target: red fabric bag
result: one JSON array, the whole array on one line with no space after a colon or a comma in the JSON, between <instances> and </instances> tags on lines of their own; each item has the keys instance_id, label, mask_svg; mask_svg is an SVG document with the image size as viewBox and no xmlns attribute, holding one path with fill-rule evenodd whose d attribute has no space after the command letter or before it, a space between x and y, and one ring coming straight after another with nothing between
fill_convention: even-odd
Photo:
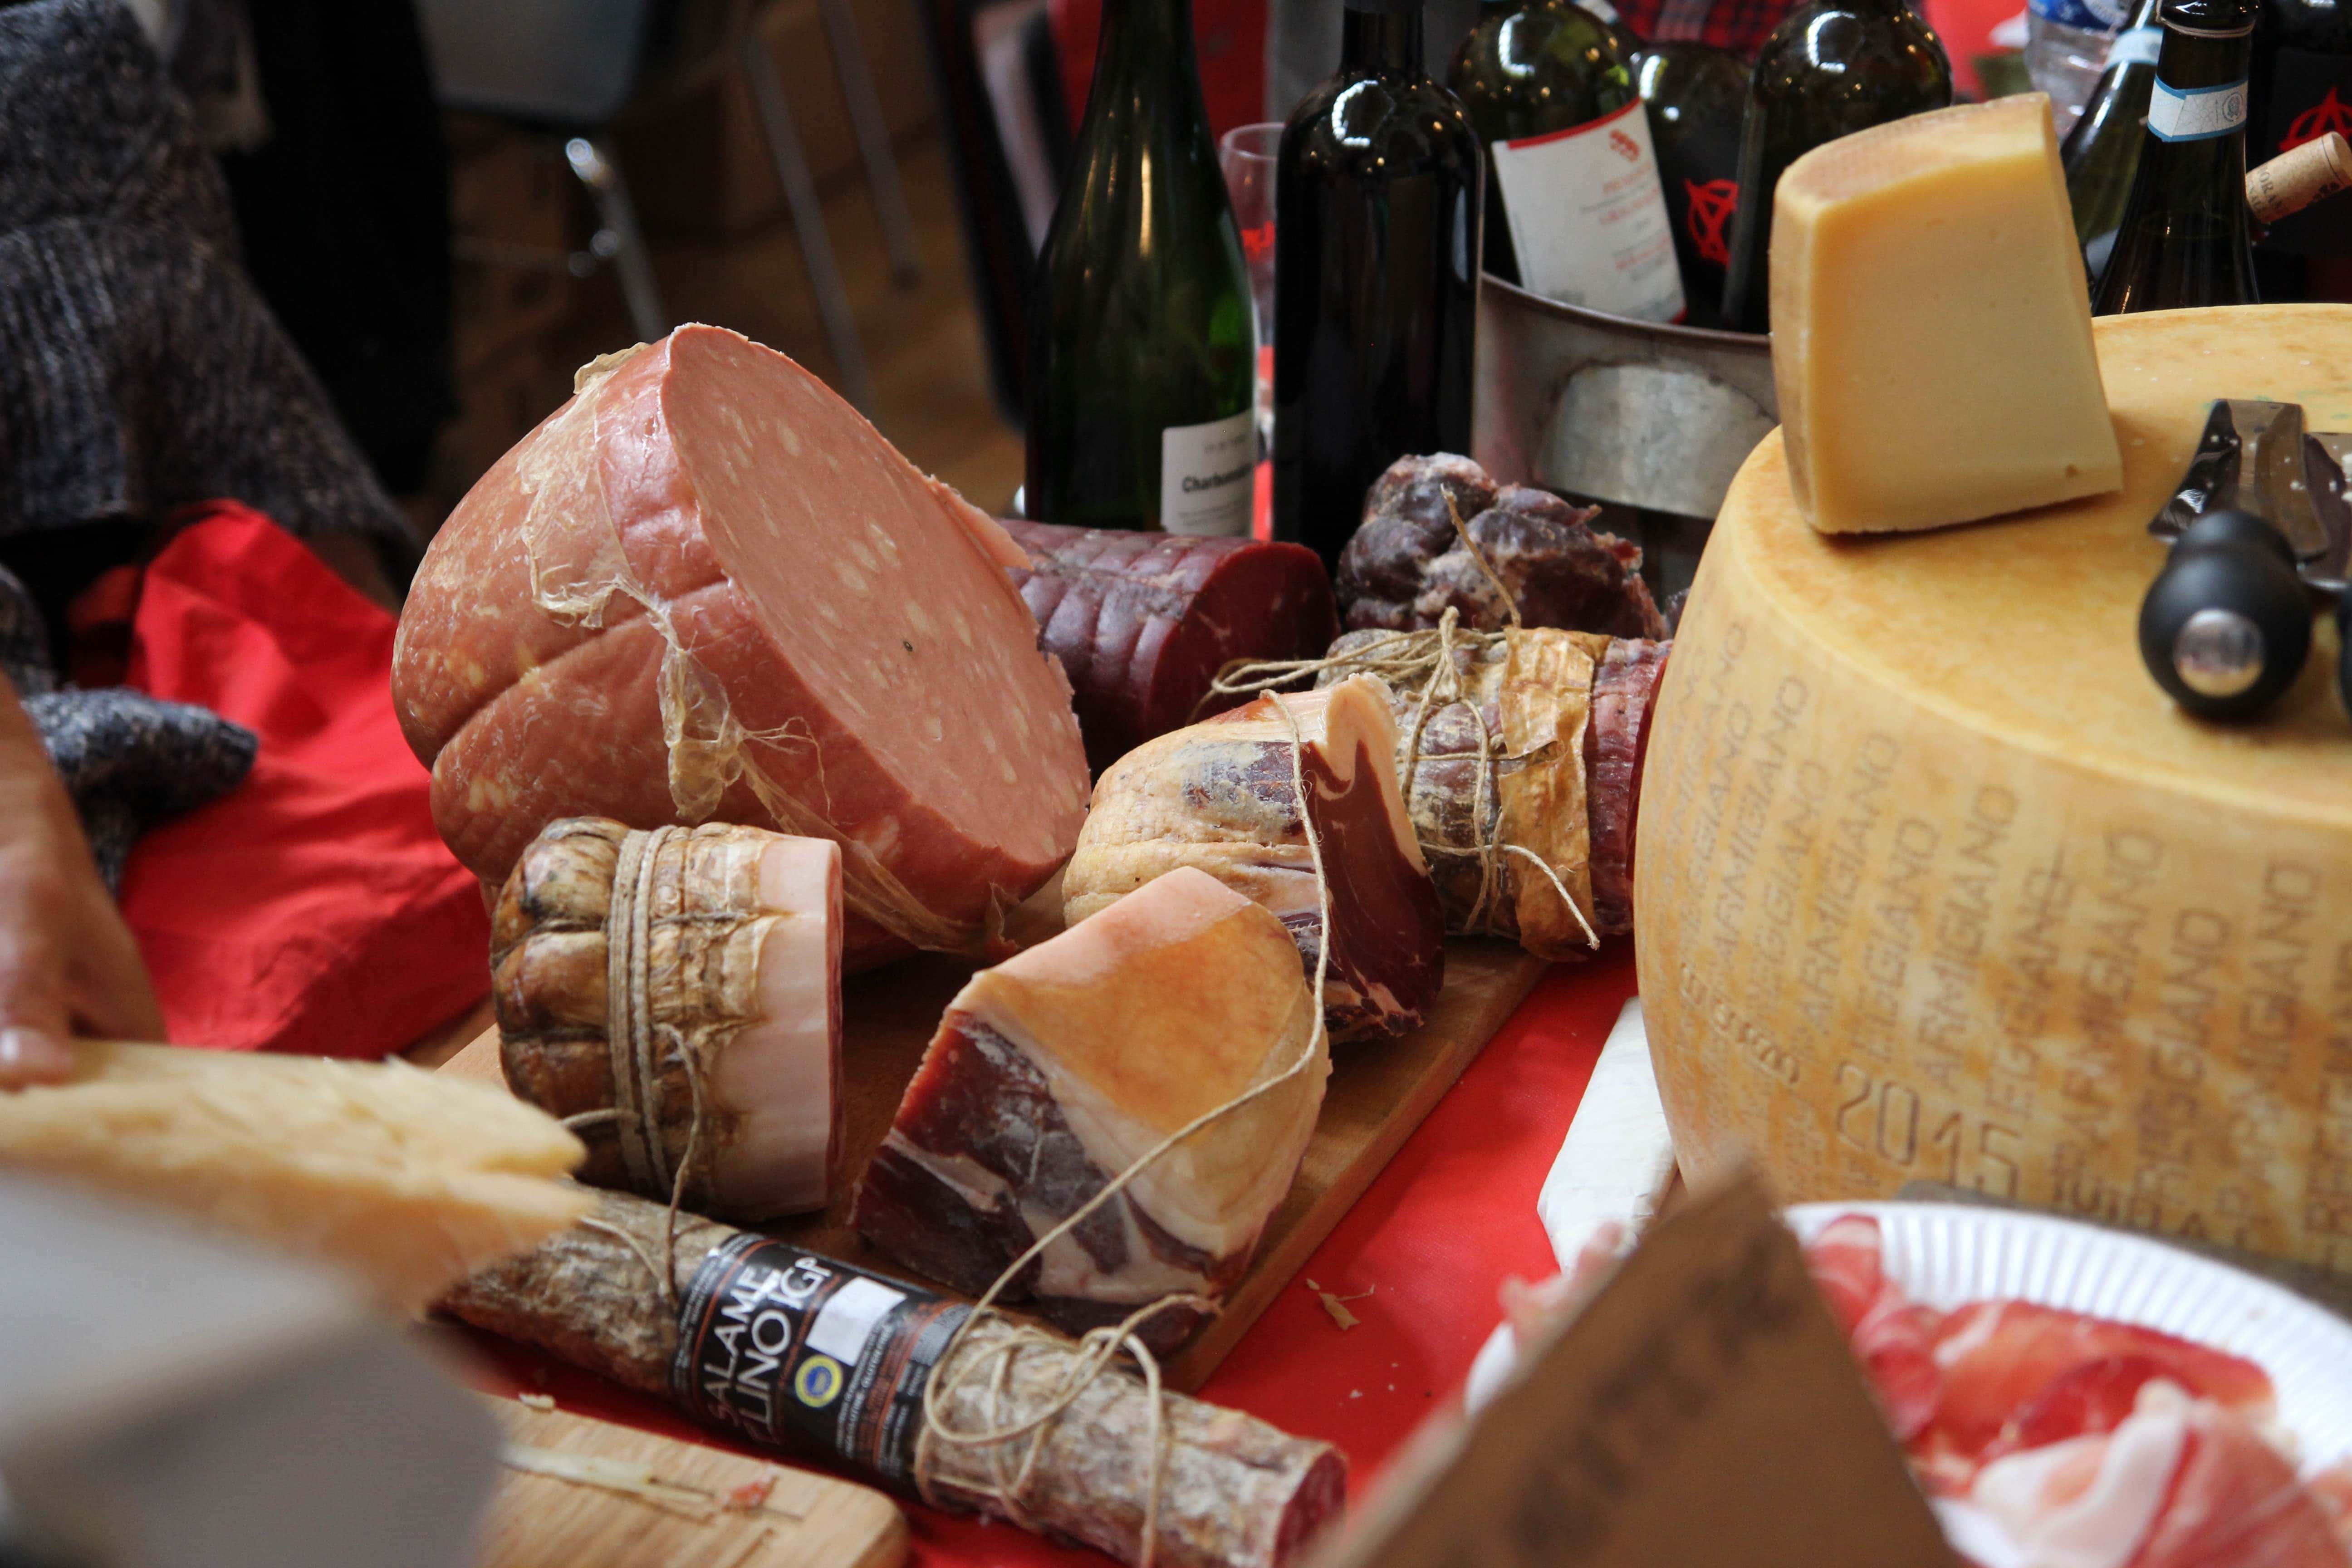
<instances>
[{"instance_id":1,"label":"red fabric bag","mask_svg":"<svg viewBox=\"0 0 2352 1568\"><path fill-rule=\"evenodd\" d=\"M133 620L128 684L161 698L203 705L256 731L261 743L250 775L231 794L143 836L130 855L121 902L153 980L174 1044L352 1057L384 1056L472 1007L488 991L488 922L477 880L446 850L430 820L427 774L401 737L388 687L396 621L341 582L301 544L250 508L224 501L205 506L146 570Z\"/></svg>"}]
</instances>

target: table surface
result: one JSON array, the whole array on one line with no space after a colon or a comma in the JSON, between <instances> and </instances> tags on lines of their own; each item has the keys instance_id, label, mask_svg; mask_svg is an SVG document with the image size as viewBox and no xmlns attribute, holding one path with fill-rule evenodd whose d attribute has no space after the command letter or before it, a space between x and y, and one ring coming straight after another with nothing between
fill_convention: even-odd
<instances>
[{"instance_id":1,"label":"table surface","mask_svg":"<svg viewBox=\"0 0 2352 1568\"><path fill-rule=\"evenodd\" d=\"M1535 1202L1611 1027L1635 986L1631 942L1615 942L1591 963L1555 966L1200 1392L1202 1398L1249 1411L1292 1433L1332 1440L1351 1458L1350 1496L1376 1482L1390 1456L1427 1415L1454 1401L1474 1356L1500 1317L1496 1292L1504 1277L1541 1278L1555 1268ZM478 1381L499 1393L526 1387L550 1393L563 1408L731 1447L665 1407L510 1345L461 1330L488 1359ZM922 1568L1097 1568L1108 1560L1089 1552L1055 1547L1016 1529L908 1504L914 1563ZM1357 1326L1343 1330L1308 1281L1344 1301Z\"/></svg>"}]
</instances>

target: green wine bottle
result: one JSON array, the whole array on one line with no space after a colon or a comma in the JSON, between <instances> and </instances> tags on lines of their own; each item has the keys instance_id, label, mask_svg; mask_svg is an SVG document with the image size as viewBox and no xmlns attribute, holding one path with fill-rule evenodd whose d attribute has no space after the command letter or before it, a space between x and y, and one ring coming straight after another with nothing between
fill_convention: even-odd
<instances>
[{"instance_id":1,"label":"green wine bottle","mask_svg":"<svg viewBox=\"0 0 2352 1568\"><path fill-rule=\"evenodd\" d=\"M2084 248L2087 277L2095 287L2103 271L2128 197L2142 143L2163 32L2158 19L2159 0L2140 0L2128 26L2112 43L2104 71L2083 112L2062 145L2062 157L2078 242Z\"/></svg>"},{"instance_id":2,"label":"green wine bottle","mask_svg":"<svg viewBox=\"0 0 2352 1568\"><path fill-rule=\"evenodd\" d=\"M1224 535L1248 532L1257 454L1254 408L1255 326L1249 275L1202 99L1188 0L1106 0L1092 84L1070 169L1037 266L1030 311L1030 376L1024 509L1030 518L1065 524Z\"/></svg>"},{"instance_id":3,"label":"green wine bottle","mask_svg":"<svg viewBox=\"0 0 2352 1568\"><path fill-rule=\"evenodd\" d=\"M1764 43L1751 75L1742 132L1738 199L1725 290L1724 315L1734 329L1758 333L1769 331L1769 248L1775 188L1782 172L1801 154L1839 137L1925 110L1948 107L1953 100L1949 59L1937 36L1905 0L1813 0L1785 17Z\"/></svg>"},{"instance_id":4,"label":"green wine bottle","mask_svg":"<svg viewBox=\"0 0 2352 1568\"><path fill-rule=\"evenodd\" d=\"M1739 149L1748 68L1727 51L1697 42L1668 41L1643 46L1636 59L1636 80L1647 110L1691 325L1718 326L1733 215L1736 210Z\"/></svg>"},{"instance_id":5,"label":"green wine bottle","mask_svg":"<svg viewBox=\"0 0 2352 1568\"><path fill-rule=\"evenodd\" d=\"M1618 52L1605 23L1570 0L1482 0L1479 19L1454 56L1448 85L1467 110L1487 160L1489 200L1483 259L1487 272L1551 299L1617 315L1656 321L1681 320L1685 307L1650 128L1628 58Z\"/></svg>"},{"instance_id":6,"label":"green wine bottle","mask_svg":"<svg viewBox=\"0 0 2352 1568\"><path fill-rule=\"evenodd\" d=\"M1625 23L1611 0L1575 0L1579 6L1602 23L1612 47L1622 59L1631 63L1643 45L1642 41Z\"/></svg>"},{"instance_id":7,"label":"green wine bottle","mask_svg":"<svg viewBox=\"0 0 2352 1568\"><path fill-rule=\"evenodd\" d=\"M2258 299L2251 246L2251 221L2246 204L2245 137L2248 80L2255 14L2253 0L2161 0L2163 37L2138 164L2108 261L2093 295L2095 315L2252 303Z\"/></svg>"}]
</instances>

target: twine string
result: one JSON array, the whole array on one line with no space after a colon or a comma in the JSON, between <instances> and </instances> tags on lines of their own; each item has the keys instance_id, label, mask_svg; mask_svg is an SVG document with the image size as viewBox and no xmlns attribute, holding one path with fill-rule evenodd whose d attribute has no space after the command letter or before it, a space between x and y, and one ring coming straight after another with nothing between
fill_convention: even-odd
<instances>
[{"instance_id":1,"label":"twine string","mask_svg":"<svg viewBox=\"0 0 2352 1568\"><path fill-rule=\"evenodd\" d=\"M1138 1568L1153 1568L1164 1478L1164 1395L1159 1361L1137 1332L1151 1317L1182 1306L1213 1315L1219 1305L1198 1295L1178 1294L1143 1305L1118 1324L1095 1329L1082 1336L1056 1386L1037 1410L1006 1420L1013 1367L1023 1349L1057 1342L1036 1330L1018 1329L992 1350L972 1354L964 1342L973 1327L993 1313L998 1297L1024 1268L1188 1137L1297 1079L1310 1067L1327 1035L1322 1003L1328 965L1328 935L1318 942L1311 995L1313 1018L1304 1048L1282 1072L1201 1114L1147 1151L1029 1247L999 1275L951 1334L926 1386L913 1473L919 1494L934 1505L940 1447L988 1448L989 1496L1013 1522L1028 1527L1023 1500L1050 1428L1123 1352L1134 1361L1145 1380L1149 1414L1146 1497ZM1293 789L1316 879L1319 919L1328 934L1331 898L1320 836L1313 821L1304 767L1304 738L1287 704L1278 697L1272 701L1290 734ZM944 1419L941 1404L976 1379L985 1379L987 1426L960 1430ZM1006 1475L1010 1446L1025 1437L1017 1466Z\"/></svg>"}]
</instances>

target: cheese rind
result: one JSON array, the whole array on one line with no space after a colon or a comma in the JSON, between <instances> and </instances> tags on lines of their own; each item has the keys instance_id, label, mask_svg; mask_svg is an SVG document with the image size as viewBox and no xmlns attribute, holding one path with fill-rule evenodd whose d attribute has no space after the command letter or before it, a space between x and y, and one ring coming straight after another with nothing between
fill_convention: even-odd
<instances>
[{"instance_id":1,"label":"cheese rind","mask_svg":"<svg viewBox=\"0 0 2352 1568\"><path fill-rule=\"evenodd\" d=\"M2258 724L2219 728L2182 715L2139 665L2137 608L2165 552L2145 527L2195 450L2209 398L2263 395L2302 401L2315 428L2352 428L2352 308L2278 305L2102 320L2096 337L2126 456L2124 492L2009 522L1860 544L1820 537L1798 511L1780 441L1762 443L1735 482L1701 565L1660 700L1643 795L1636 946L1659 1086L1685 1173L1698 1180L1752 1152L1789 1201L1891 1196L1908 1180L1931 1179L2137 1226L2352 1268L2352 736L2328 687L2333 627L2297 682Z\"/></svg>"},{"instance_id":2,"label":"cheese rind","mask_svg":"<svg viewBox=\"0 0 2352 1568\"><path fill-rule=\"evenodd\" d=\"M0 1168L49 1173L164 1207L276 1248L352 1269L394 1306L420 1310L466 1274L563 1229L592 1205L581 1190L555 1182L583 1157L581 1142L546 1115L498 1090L392 1063L374 1064L131 1045L79 1044L78 1074L64 1084L0 1094Z\"/></svg>"},{"instance_id":3,"label":"cheese rind","mask_svg":"<svg viewBox=\"0 0 2352 1568\"><path fill-rule=\"evenodd\" d=\"M1795 162L1777 186L1770 268L1776 387L1794 498L1809 521L1823 532L1922 530L2117 489L2122 466L2094 350L2087 293L2046 99L2029 94L1915 116L1832 142Z\"/></svg>"}]
</instances>

